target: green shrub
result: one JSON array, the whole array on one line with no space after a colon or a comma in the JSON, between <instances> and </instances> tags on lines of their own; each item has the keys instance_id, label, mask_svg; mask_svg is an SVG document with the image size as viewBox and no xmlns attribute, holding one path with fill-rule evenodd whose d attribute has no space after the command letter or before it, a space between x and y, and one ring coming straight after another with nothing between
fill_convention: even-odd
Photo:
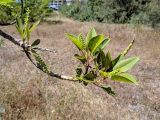
<instances>
[{"instance_id":1,"label":"green shrub","mask_svg":"<svg viewBox=\"0 0 160 120\"><path fill-rule=\"evenodd\" d=\"M76 18L79 19L81 18L79 15L80 12L81 14L82 8L80 7L87 8L82 5L78 3L75 3L68 6L69 5L62 5L61 9L59 10L68 17L72 17L76 19Z\"/></svg>"},{"instance_id":2,"label":"green shrub","mask_svg":"<svg viewBox=\"0 0 160 120\"><path fill-rule=\"evenodd\" d=\"M27 0L23 1L23 4L24 8L29 8L30 12L30 21L33 22L34 22L41 19L42 20L45 18L43 17L49 16L52 11L48 6L50 1L51 0ZM16 3L15 1L6 6L1 4L0 9L0 23L7 23L12 21L18 16L20 16L20 13L21 3Z\"/></svg>"},{"instance_id":3,"label":"green shrub","mask_svg":"<svg viewBox=\"0 0 160 120\"><path fill-rule=\"evenodd\" d=\"M160 27L160 1L158 0L152 0L152 1L149 5L148 9L147 9L146 13L149 19L149 22L152 27Z\"/></svg>"},{"instance_id":4,"label":"green shrub","mask_svg":"<svg viewBox=\"0 0 160 120\"><path fill-rule=\"evenodd\" d=\"M86 2L81 4L79 3L74 3L69 6L65 5L64 4L61 8L61 12L67 16L70 17L72 17L77 20L84 21L96 21L100 22L117 23L125 23L140 24L144 24L149 25L153 27L158 26L160 26L160 13L159 15L160 7L160 1L156 0L138 0L140 1L134 0L125 0L127 1L121 0L89 0Z\"/></svg>"},{"instance_id":5,"label":"green shrub","mask_svg":"<svg viewBox=\"0 0 160 120\"><path fill-rule=\"evenodd\" d=\"M134 25L145 24L149 24L150 21L148 15L147 16L146 12L140 12L138 15L134 14L131 19L130 22L130 23Z\"/></svg>"},{"instance_id":6,"label":"green shrub","mask_svg":"<svg viewBox=\"0 0 160 120\"><path fill-rule=\"evenodd\" d=\"M9 23L15 20L15 19L19 14L20 16L19 12L20 14L20 6L17 5L17 3L11 3L11 6L0 5L0 23L2 24Z\"/></svg>"},{"instance_id":7,"label":"green shrub","mask_svg":"<svg viewBox=\"0 0 160 120\"><path fill-rule=\"evenodd\" d=\"M49 4L50 0L26 0L25 3L25 8L29 8L31 12L30 13L30 19L33 23L34 22L41 19L42 20L45 18L43 17L49 16L52 11L49 7Z\"/></svg>"},{"instance_id":8,"label":"green shrub","mask_svg":"<svg viewBox=\"0 0 160 120\"><path fill-rule=\"evenodd\" d=\"M130 22L130 23L135 24L145 24L147 25L155 28L156 27L160 27L160 13L159 15L160 7L160 1L156 0L152 0L147 6L145 10L144 11L140 11L138 14L134 14L131 19Z\"/></svg>"}]
</instances>

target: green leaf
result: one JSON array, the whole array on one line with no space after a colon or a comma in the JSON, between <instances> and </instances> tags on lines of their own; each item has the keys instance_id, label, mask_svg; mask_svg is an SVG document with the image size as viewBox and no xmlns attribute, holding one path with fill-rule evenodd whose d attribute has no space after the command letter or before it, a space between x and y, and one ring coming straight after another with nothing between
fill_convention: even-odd
<instances>
[{"instance_id":1,"label":"green leaf","mask_svg":"<svg viewBox=\"0 0 160 120\"><path fill-rule=\"evenodd\" d=\"M124 57L129 51L133 45L134 43L134 39L125 50L112 61L112 65L114 66L120 61L123 59L124 59Z\"/></svg>"},{"instance_id":2,"label":"green leaf","mask_svg":"<svg viewBox=\"0 0 160 120\"><path fill-rule=\"evenodd\" d=\"M124 59L124 57L129 51L133 45L134 41L134 39L125 50L112 61L112 65L113 67L119 62Z\"/></svg>"},{"instance_id":3,"label":"green leaf","mask_svg":"<svg viewBox=\"0 0 160 120\"><path fill-rule=\"evenodd\" d=\"M82 73L82 68L78 67L77 69L76 67L76 75L77 73L76 77L80 77Z\"/></svg>"},{"instance_id":4,"label":"green leaf","mask_svg":"<svg viewBox=\"0 0 160 120\"><path fill-rule=\"evenodd\" d=\"M88 84L88 82L84 81L83 82L83 83L86 87Z\"/></svg>"},{"instance_id":5,"label":"green leaf","mask_svg":"<svg viewBox=\"0 0 160 120\"><path fill-rule=\"evenodd\" d=\"M82 50L83 48L83 44L78 38L73 35L69 34L66 34L69 40L70 40L76 45L79 50Z\"/></svg>"},{"instance_id":6,"label":"green leaf","mask_svg":"<svg viewBox=\"0 0 160 120\"><path fill-rule=\"evenodd\" d=\"M139 58L137 57L133 57L131 58L125 59L118 62L113 68L113 70L119 69L120 71L121 72L125 72L133 67L139 60Z\"/></svg>"},{"instance_id":7,"label":"green leaf","mask_svg":"<svg viewBox=\"0 0 160 120\"><path fill-rule=\"evenodd\" d=\"M0 3L1 4L7 4L13 2L15 2L15 0L1 0Z\"/></svg>"},{"instance_id":8,"label":"green leaf","mask_svg":"<svg viewBox=\"0 0 160 120\"><path fill-rule=\"evenodd\" d=\"M116 95L115 93L110 86L109 86L103 85L105 86L101 86L102 89L108 93L108 94L113 96Z\"/></svg>"},{"instance_id":9,"label":"green leaf","mask_svg":"<svg viewBox=\"0 0 160 120\"><path fill-rule=\"evenodd\" d=\"M93 28L88 32L86 39L86 44L87 46L89 42L93 37L97 36L96 30Z\"/></svg>"},{"instance_id":10,"label":"green leaf","mask_svg":"<svg viewBox=\"0 0 160 120\"><path fill-rule=\"evenodd\" d=\"M15 0L0 0L0 6L9 7L7 8L13 9L14 7L9 3L15 2Z\"/></svg>"},{"instance_id":11,"label":"green leaf","mask_svg":"<svg viewBox=\"0 0 160 120\"><path fill-rule=\"evenodd\" d=\"M35 29L40 22L40 20L36 22L30 26L29 31L32 32L33 30L34 29Z\"/></svg>"},{"instance_id":12,"label":"green leaf","mask_svg":"<svg viewBox=\"0 0 160 120\"><path fill-rule=\"evenodd\" d=\"M22 21L22 19L21 18L17 18L16 21L16 26L17 30L19 33L22 39L24 38L23 30L24 28Z\"/></svg>"},{"instance_id":13,"label":"green leaf","mask_svg":"<svg viewBox=\"0 0 160 120\"><path fill-rule=\"evenodd\" d=\"M99 69L105 68L106 64L106 57L104 52L100 49L98 53L98 55L96 59L97 59L97 63L99 67Z\"/></svg>"},{"instance_id":14,"label":"green leaf","mask_svg":"<svg viewBox=\"0 0 160 120\"><path fill-rule=\"evenodd\" d=\"M109 71L108 74L109 77L113 76L122 72L118 69L115 70Z\"/></svg>"},{"instance_id":15,"label":"green leaf","mask_svg":"<svg viewBox=\"0 0 160 120\"><path fill-rule=\"evenodd\" d=\"M23 30L21 30L16 24L16 28L20 35L23 40Z\"/></svg>"},{"instance_id":16,"label":"green leaf","mask_svg":"<svg viewBox=\"0 0 160 120\"><path fill-rule=\"evenodd\" d=\"M28 26L26 29L26 36L29 44L30 36L30 32Z\"/></svg>"},{"instance_id":17,"label":"green leaf","mask_svg":"<svg viewBox=\"0 0 160 120\"><path fill-rule=\"evenodd\" d=\"M87 61L85 57L83 56L81 56L77 54L75 54L74 57L81 61L83 64Z\"/></svg>"},{"instance_id":18,"label":"green leaf","mask_svg":"<svg viewBox=\"0 0 160 120\"><path fill-rule=\"evenodd\" d=\"M106 62L105 66L106 64L105 69L114 69L112 68L112 64L111 55L109 51L108 52L106 55Z\"/></svg>"},{"instance_id":19,"label":"green leaf","mask_svg":"<svg viewBox=\"0 0 160 120\"><path fill-rule=\"evenodd\" d=\"M21 18L17 18L16 21L17 26L22 30L23 30L23 23Z\"/></svg>"},{"instance_id":20,"label":"green leaf","mask_svg":"<svg viewBox=\"0 0 160 120\"><path fill-rule=\"evenodd\" d=\"M127 73L120 73L122 74L118 74L111 77L111 80L122 82L125 82L134 84L138 85L138 83L136 79L131 75Z\"/></svg>"},{"instance_id":21,"label":"green leaf","mask_svg":"<svg viewBox=\"0 0 160 120\"><path fill-rule=\"evenodd\" d=\"M27 8L26 11L24 18L24 28L25 30L28 29L29 20L29 16L30 12L29 8Z\"/></svg>"},{"instance_id":22,"label":"green leaf","mask_svg":"<svg viewBox=\"0 0 160 120\"><path fill-rule=\"evenodd\" d=\"M79 34L78 36L79 42L80 40L83 45L83 49L85 49L86 48L85 41L82 35L83 34Z\"/></svg>"},{"instance_id":23,"label":"green leaf","mask_svg":"<svg viewBox=\"0 0 160 120\"><path fill-rule=\"evenodd\" d=\"M1 0L0 2L8 3L16 1L14 0Z\"/></svg>"},{"instance_id":24,"label":"green leaf","mask_svg":"<svg viewBox=\"0 0 160 120\"><path fill-rule=\"evenodd\" d=\"M107 38L105 39L104 39L100 46L100 50L101 48L103 50L109 42L110 40L111 39Z\"/></svg>"},{"instance_id":25,"label":"green leaf","mask_svg":"<svg viewBox=\"0 0 160 120\"><path fill-rule=\"evenodd\" d=\"M122 54L118 55L113 61L112 59L112 66L114 67L117 63L123 59L124 59L124 55Z\"/></svg>"},{"instance_id":26,"label":"green leaf","mask_svg":"<svg viewBox=\"0 0 160 120\"><path fill-rule=\"evenodd\" d=\"M102 43L100 45L95 51L95 55L97 55L97 54L100 49L103 50L109 42L110 40L111 39L107 38L105 39L104 39Z\"/></svg>"},{"instance_id":27,"label":"green leaf","mask_svg":"<svg viewBox=\"0 0 160 120\"><path fill-rule=\"evenodd\" d=\"M99 72L102 77L105 78L109 77L109 73L105 72L101 70Z\"/></svg>"},{"instance_id":28,"label":"green leaf","mask_svg":"<svg viewBox=\"0 0 160 120\"><path fill-rule=\"evenodd\" d=\"M97 36L92 38L89 42L88 44L88 48L91 52L92 53L96 52L96 50L100 45L104 39L104 35L97 35Z\"/></svg>"},{"instance_id":29,"label":"green leaf","mask_svg":"<svg viewBox=\"0 0 160 120\"><path fill-rule=\"evenodd\" d=\"M32 47L36 46L40 44L40 39L36 39L31 45Z\"/></svg>"},{"instance_id":30,"label":"green leaf","mask_svg":"<svg viewBox=\"0 0 160 120\"><path fill-rule=\"evenodd\" d=\"M93 81L95 79L95 75L91 72L89 73L84 75L83 77L86 81L87 80Z\"/></svg>"}]
</instances>

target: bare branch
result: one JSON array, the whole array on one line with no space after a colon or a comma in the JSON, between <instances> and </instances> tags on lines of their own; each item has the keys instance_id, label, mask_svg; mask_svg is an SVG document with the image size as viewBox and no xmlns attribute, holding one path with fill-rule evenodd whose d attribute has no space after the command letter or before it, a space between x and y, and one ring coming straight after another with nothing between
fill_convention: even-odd
<instances>
[{"instance_id":1,"label":"bare branch","mask_svg":"<svg viewBox=\"0 0 160 120\"><path fill-rule=\"evenodd\" d=\"M1 30L0 31L0 36L1 36L10 41L16 45L22 48L23 48L23 49L25 53L28 58L32 63L34 65L39 69L45 73L52 77L54 77L64 80L73 81L77 82L75 81L78 81L76 78L69 76L62 75L57 73L55 73L52 71L51 71L48 73L47 74L44 70L37 66L37 65L32 59L30 52L26 51L26 49L29 49L27 48L31 46L27 44L22 42L22 41L17 39ZM37 49L41 50L44 51L42 50L51 51L49 49L39 48L39 47Z\"/></svg>"},{"instance_id":2,"label":"bare branch","mask_svg":"<svg viewBox=\"0 0 160 120\"><path fill-rule=\"evenodd\" d=\"M4 38L10 41L16 45L21 46L19 47L25 48L23 47L22 46L23 42L19 41L21 40L16 39L10 35L1 30L0 31L0 35Z\"/></svg>"},{"instance_id":3,"label":"bare branch","mask_svg":"<svg viewBox=\"0 0 160 120\"><path fill-rule=\"evenodd\" d=\"M54 53L56 53L56 51L55 50L51 50L46 48L38 47L34 47L33 49L42 51L46 51Z\"/></svg>"},{"instance_id":4,"label":"bare branch","mask_svg":"<svg viewBox=\"0 0 160 120\"><path fill-rule=\"evenodd\" d=\"M24 43L20 40L15 38L1 30L0 31L0 35L6 39L19 46L23 48L27 48L31 46L26 43ZM46 48L38 47L33 48L41 51L46 51L54 53L55 53L57 52Z\"/></svg>"}]
</instances>

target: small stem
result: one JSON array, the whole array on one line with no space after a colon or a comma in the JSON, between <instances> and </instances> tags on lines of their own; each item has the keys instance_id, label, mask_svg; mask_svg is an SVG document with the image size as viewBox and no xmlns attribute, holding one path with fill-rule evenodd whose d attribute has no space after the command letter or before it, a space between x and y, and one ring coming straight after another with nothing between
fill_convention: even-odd
<instances>
[{"instance_id":1,"label":"small stem","mask_svg":"<svg viewBox=\"0 0 160 120\"><path fill-rule=\"evenodd\" d=\"M89 69L90 63L89 62L89 58L88 58L86 63L85 70L85 74L87 74Z\"/></svg>"}]
</instances>

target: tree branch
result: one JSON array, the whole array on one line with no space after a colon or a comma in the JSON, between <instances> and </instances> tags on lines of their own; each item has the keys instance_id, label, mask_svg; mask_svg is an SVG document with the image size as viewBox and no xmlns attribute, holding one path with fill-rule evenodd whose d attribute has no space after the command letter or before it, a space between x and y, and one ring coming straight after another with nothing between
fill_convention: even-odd
<instances>
[{"instance_id":1,"label":"tree branch","mask_svg":"<svg viewBox=\"0 0 160 120\"><path fill-rule=\"evenodd\" d=\"M46 48L38 47L34 47L33 49L35 50L46 51L54 53L56 53L56 51L55 50L51 50Z\"/></svg>"},{"instance_id":2,"label":"tree branch","mask_svg":"<svg viewBox=\"0 0 160 120\"><path fill-rule=\"evenodd\" d=\"M77 82L75 81L79 81L75 78L70 76L63 75L56 73L55 73L52 71L51 71L48 73L45 72L42 68L38 67L38 66L32 59L30 52L27 51L27 49L31 46L26 43L21 42L23 41L17 39L1 30L0 31L0 36L1 36L6 39L18 46L22 48L24 51L29 60L33 63L32 64L45 73L52 77L54 77L64 80L73 81ZM40 47L36 48L43 51L44 50L49 51L49 49L39 48Z\"/></svg>"}]
</instances>

